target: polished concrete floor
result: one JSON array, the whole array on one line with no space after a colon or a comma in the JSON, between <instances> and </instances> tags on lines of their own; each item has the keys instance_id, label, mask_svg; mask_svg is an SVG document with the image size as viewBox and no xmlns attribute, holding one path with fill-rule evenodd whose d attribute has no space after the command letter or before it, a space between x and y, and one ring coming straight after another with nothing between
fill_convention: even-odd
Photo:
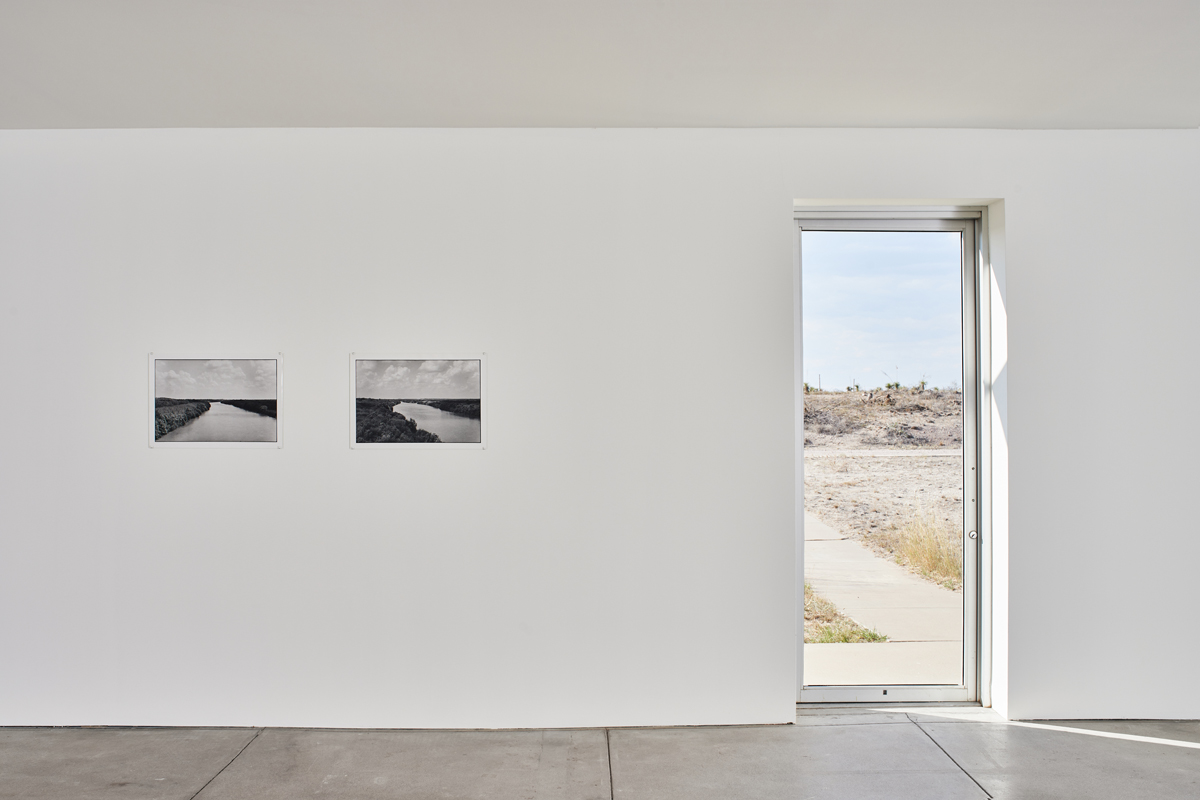
<instances>
[{"instance_id":1,"label":"polished concrete floor","mask_svg":"<svg viewBox=\"0 0 1200 800\"><path fill-rule=\"evenodd\" d=\"M802 709L794 725L780 726L490 731L410 731L406 730L25 728L0 729L0 798L106 800L155 798L193 800L328 798L478 798L552 800L735 800L739 798L921 798L1089 798L1200 798L1200 722L1091 722L1005 723L985 709L924 708L900 709Z\"/></svg>"}]
</instances>

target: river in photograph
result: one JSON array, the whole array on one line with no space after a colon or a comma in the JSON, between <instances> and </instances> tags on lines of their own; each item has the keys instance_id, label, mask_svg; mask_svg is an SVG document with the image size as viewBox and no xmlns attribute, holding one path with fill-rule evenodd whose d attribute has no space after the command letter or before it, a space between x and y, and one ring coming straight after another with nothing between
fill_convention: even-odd
<instances>
[{"instance_id":1,"label":"river in photograph","mask_svg":"<svg viewBox=\"0 0 1200 800\"><path fill-rule=\"evenodd\" d=\"M402 402L393 407L393 411L401 414L413 421L419 428L437 435L444 443L481 443L481 420L453 414L419 403Z\"/></svg>"},{"instance_id":2,"label":"river in photograph","mask_svg":"<svg viewBox=\"0 0 1200 800\"><path fill-rule=\"evenodd\" d=\"M159 438L158 442L273 442L277 440L277 422L275 418L247 411L218 402L212 402L209 410L197 418Z\"/></svg>"}]
</instances>

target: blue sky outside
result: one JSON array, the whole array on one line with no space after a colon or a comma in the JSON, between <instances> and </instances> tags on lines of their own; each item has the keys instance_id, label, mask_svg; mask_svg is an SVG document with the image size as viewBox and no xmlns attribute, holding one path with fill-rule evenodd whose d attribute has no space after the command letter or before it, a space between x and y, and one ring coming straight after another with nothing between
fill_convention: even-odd
<instances>
[{"instance_id":1,"label":"blue sky outside","mask_svg":"<svg viewBox=\"0 0 1200 800\"><path fill-rule=\"evenodd\" d=\"M856 382L864 391L896 381L908 387L923 379L940 388L962 385L961 314L961 255L959 234L943 232L832 232L806 231L802 234L804 381L812 386L841 390Z\"/></svg>"}]
</instances>

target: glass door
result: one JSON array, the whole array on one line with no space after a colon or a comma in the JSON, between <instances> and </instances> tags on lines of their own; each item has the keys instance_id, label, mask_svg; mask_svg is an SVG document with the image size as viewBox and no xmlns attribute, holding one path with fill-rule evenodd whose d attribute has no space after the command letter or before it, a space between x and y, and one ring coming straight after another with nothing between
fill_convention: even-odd
<instances>
[{"instance_id":1,"label":"glass door","mask_svg":"<svg viewBox=\"0 0 1200 800\"><path fill-rule=\"evenodd\" d=\"M803 505L803 635L800 702L977 700L978 578L978 432L976 272L976 221L972 219L908 219L904 220L799 220L803 393L802 457Z\"/></svg>"}]
</instances>

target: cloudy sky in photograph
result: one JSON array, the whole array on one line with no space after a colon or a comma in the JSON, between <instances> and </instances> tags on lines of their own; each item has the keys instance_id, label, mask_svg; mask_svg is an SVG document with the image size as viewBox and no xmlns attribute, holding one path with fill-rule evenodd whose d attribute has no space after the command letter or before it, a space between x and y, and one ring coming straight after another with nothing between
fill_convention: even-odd
<instances>
[{"instance_id":1,"label":"cloudy sky in photograph","mask_svg":"<svg viewBox=\"0 0 1200 800\"><path fill-rule=\"evenodd\" d=\"M479 399L481 395L480 364L479 360L356 360L356 396L363 398L396 399Z\"/></svg>"},{"instance_id":2,"label":"cloudy sky in photograph","mask_svg":"<svg viewBox=\"0 0 1200 800\"><path fill-rule=\"evenodd\" d=\"M935 232L804 232L802 236L802 259L804 382L840 391L855 382L865 390L898 381L908 387L923 379L937 387L962 384L961 327L961 261L959 233Z\"/></svg>"},{"instance_id":3,"label":"cloudy sky in photograph","mask_svg":"<svg viewBox=\"0 0 1200 800\"><path fill-rule=\"evenodd\" d=\"M155 359L155 397L208 400L215 399L277 399L277 363L275 359L265 360L240 359L236 360Z\"/></svg>"}]
</instances>

